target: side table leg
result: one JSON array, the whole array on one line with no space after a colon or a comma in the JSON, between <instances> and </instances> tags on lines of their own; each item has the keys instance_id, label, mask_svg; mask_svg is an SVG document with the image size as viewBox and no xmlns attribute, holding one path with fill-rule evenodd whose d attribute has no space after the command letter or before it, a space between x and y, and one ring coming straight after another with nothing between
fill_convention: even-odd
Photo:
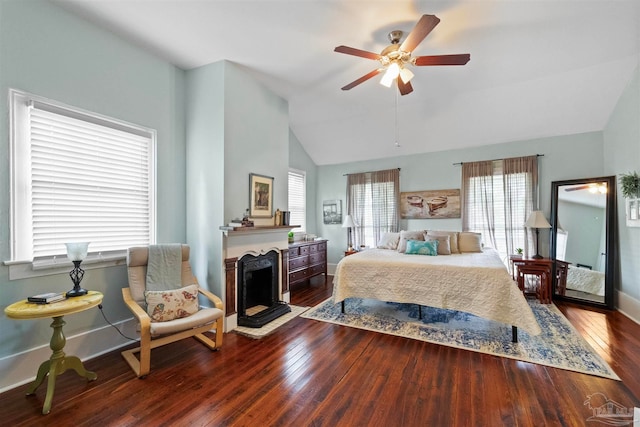
<instances>
[{"instance_id":1,"label":"side table leg","mask_svg":"<svg viewBox=\"0 0 640 427\"><path fill-rule=\"evenodd\" d=\"M53 352L49 360L42 363L39 368L36 378L27 391L27 395L32 395L38 387L48 375L47 382L47 390L42 412L44 414L49 414L55 389L56 377L70 368L75 370L77 374L86 378L91 381L97 379L97 374L86 370L79 358L72 356L66 356L63 350L66 343L66 338L63 332L64 321L62 316L54 317L51 326L54 331L50 343L50 347Z\"/></svg>"}]
</instances>

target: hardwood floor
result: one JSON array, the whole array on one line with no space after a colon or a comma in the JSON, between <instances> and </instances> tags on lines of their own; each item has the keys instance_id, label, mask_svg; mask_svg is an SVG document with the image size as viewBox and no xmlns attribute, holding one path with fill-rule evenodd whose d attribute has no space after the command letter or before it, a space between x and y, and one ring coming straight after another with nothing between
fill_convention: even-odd
<instances>
[{"instance_id":1,"label":"hardwood floor","mask_svg":"<svg viewBox=\"0 0 640 427\"><path fill-rule=\"evenodd\" d=\"M232 333L226 334L223 347L219 352L211 352L196 340L189 339L153 350L151 375L142 380L137 379L117 351L86 361L86 368L98 372L98 381L88 383L73 373L66 373L58 377L51 413L45 416L40 413L47 388L42 384L34 396L24 396L28 384L0 394L0 425L23 426L81 425L86 426L390 426L559 426L600 425L586 420L594 413L584 403L588 395L599 393L627 408L640 405L640 379L636 373L640 358L640 326L617 312L593 311L562 303L560 308L575 326L624 380L616 381L473 352L299 318L294 319L263 339L255 340ZM313 306L331 296L331 283L321 277L292 290L292 304Z\"/></svg>"}]
</instances>

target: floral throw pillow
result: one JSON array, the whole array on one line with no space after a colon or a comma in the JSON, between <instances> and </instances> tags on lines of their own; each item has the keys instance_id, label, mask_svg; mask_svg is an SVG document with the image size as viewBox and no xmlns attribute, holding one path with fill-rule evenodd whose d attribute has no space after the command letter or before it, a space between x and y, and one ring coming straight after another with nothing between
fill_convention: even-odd
<instances>
[{"instance_id":1,"label":"floral throw pillow","mask_svg":"<svg viewBox=\"0 0 640 427\"><path fill-rule=\"evenodd\" d=\"M438 245L440 243L436 240L423 241L411 240L407 240L406 254L426 255L431 256L437 256L438 252Z\"/></svg>"},{"instance_id":2,"label":"floral throw pillow","mask_svg":"<svg viewBox=\"0 0 640 427\"><path fill-rule=\"evenodd\" d=\"M199 308L198 297L198 284L193 284L178 289L162 291L145 291L145 301L147 305L147 312L153 322L162 322L187 317L197 312Z\"/></svg>"}]
</instances>

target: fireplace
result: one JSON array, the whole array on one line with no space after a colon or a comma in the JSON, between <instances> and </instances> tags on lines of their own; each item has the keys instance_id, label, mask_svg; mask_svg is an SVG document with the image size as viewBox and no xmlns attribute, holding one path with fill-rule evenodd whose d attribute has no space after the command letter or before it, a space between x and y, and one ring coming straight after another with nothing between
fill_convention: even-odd
<instances>
[{"instance_id":1,"label":"fireplace","mask_svg":"<svg viewBox=\"0 0 640 427\"><path fill-rule=\"evenodd\" d=\"M258 328L278 317L291 311L287 303L280 300L279 255L278 251L272 250L266 253L258 255L247 254L238 259L237 266L238 312L237 325Z\"/></svg>"}]
</instances>

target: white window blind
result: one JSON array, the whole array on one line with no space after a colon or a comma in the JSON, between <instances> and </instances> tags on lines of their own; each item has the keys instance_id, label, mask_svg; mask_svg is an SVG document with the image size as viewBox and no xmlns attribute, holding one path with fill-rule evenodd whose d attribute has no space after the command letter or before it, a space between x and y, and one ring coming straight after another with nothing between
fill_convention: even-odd
<instances>
[{"instance_id":1,"label":"white window blind","mask_svg":"<svg viewBox=\"0 0 640 427\"><path fill-rule=\"evenodd\" d=\"M295 225L300 225L300 228L295 229L295 231L306 231L306 173L303 171L290 169L288 175L288 209L290 212L290 224Z\"/></svg>"},{"instance_id":2,"label":"white window blind","mask_svg":"<svg viewBox=\"0 0 640 427\"><path fill-rule=\"evenodd\" d=\"M12 239L14 243L13 260L38 260L66 254L65 242L90 241L89 252L103 255L121 252L132 246L149 244L155 242L154 166L155 132L49 101L43 101L27 94L17 93L14 115L16 129L12 162L15 166L13 172L16 194L21 188L26 190L22 196L13 197Z\"/></svg>"}]
</instances>

